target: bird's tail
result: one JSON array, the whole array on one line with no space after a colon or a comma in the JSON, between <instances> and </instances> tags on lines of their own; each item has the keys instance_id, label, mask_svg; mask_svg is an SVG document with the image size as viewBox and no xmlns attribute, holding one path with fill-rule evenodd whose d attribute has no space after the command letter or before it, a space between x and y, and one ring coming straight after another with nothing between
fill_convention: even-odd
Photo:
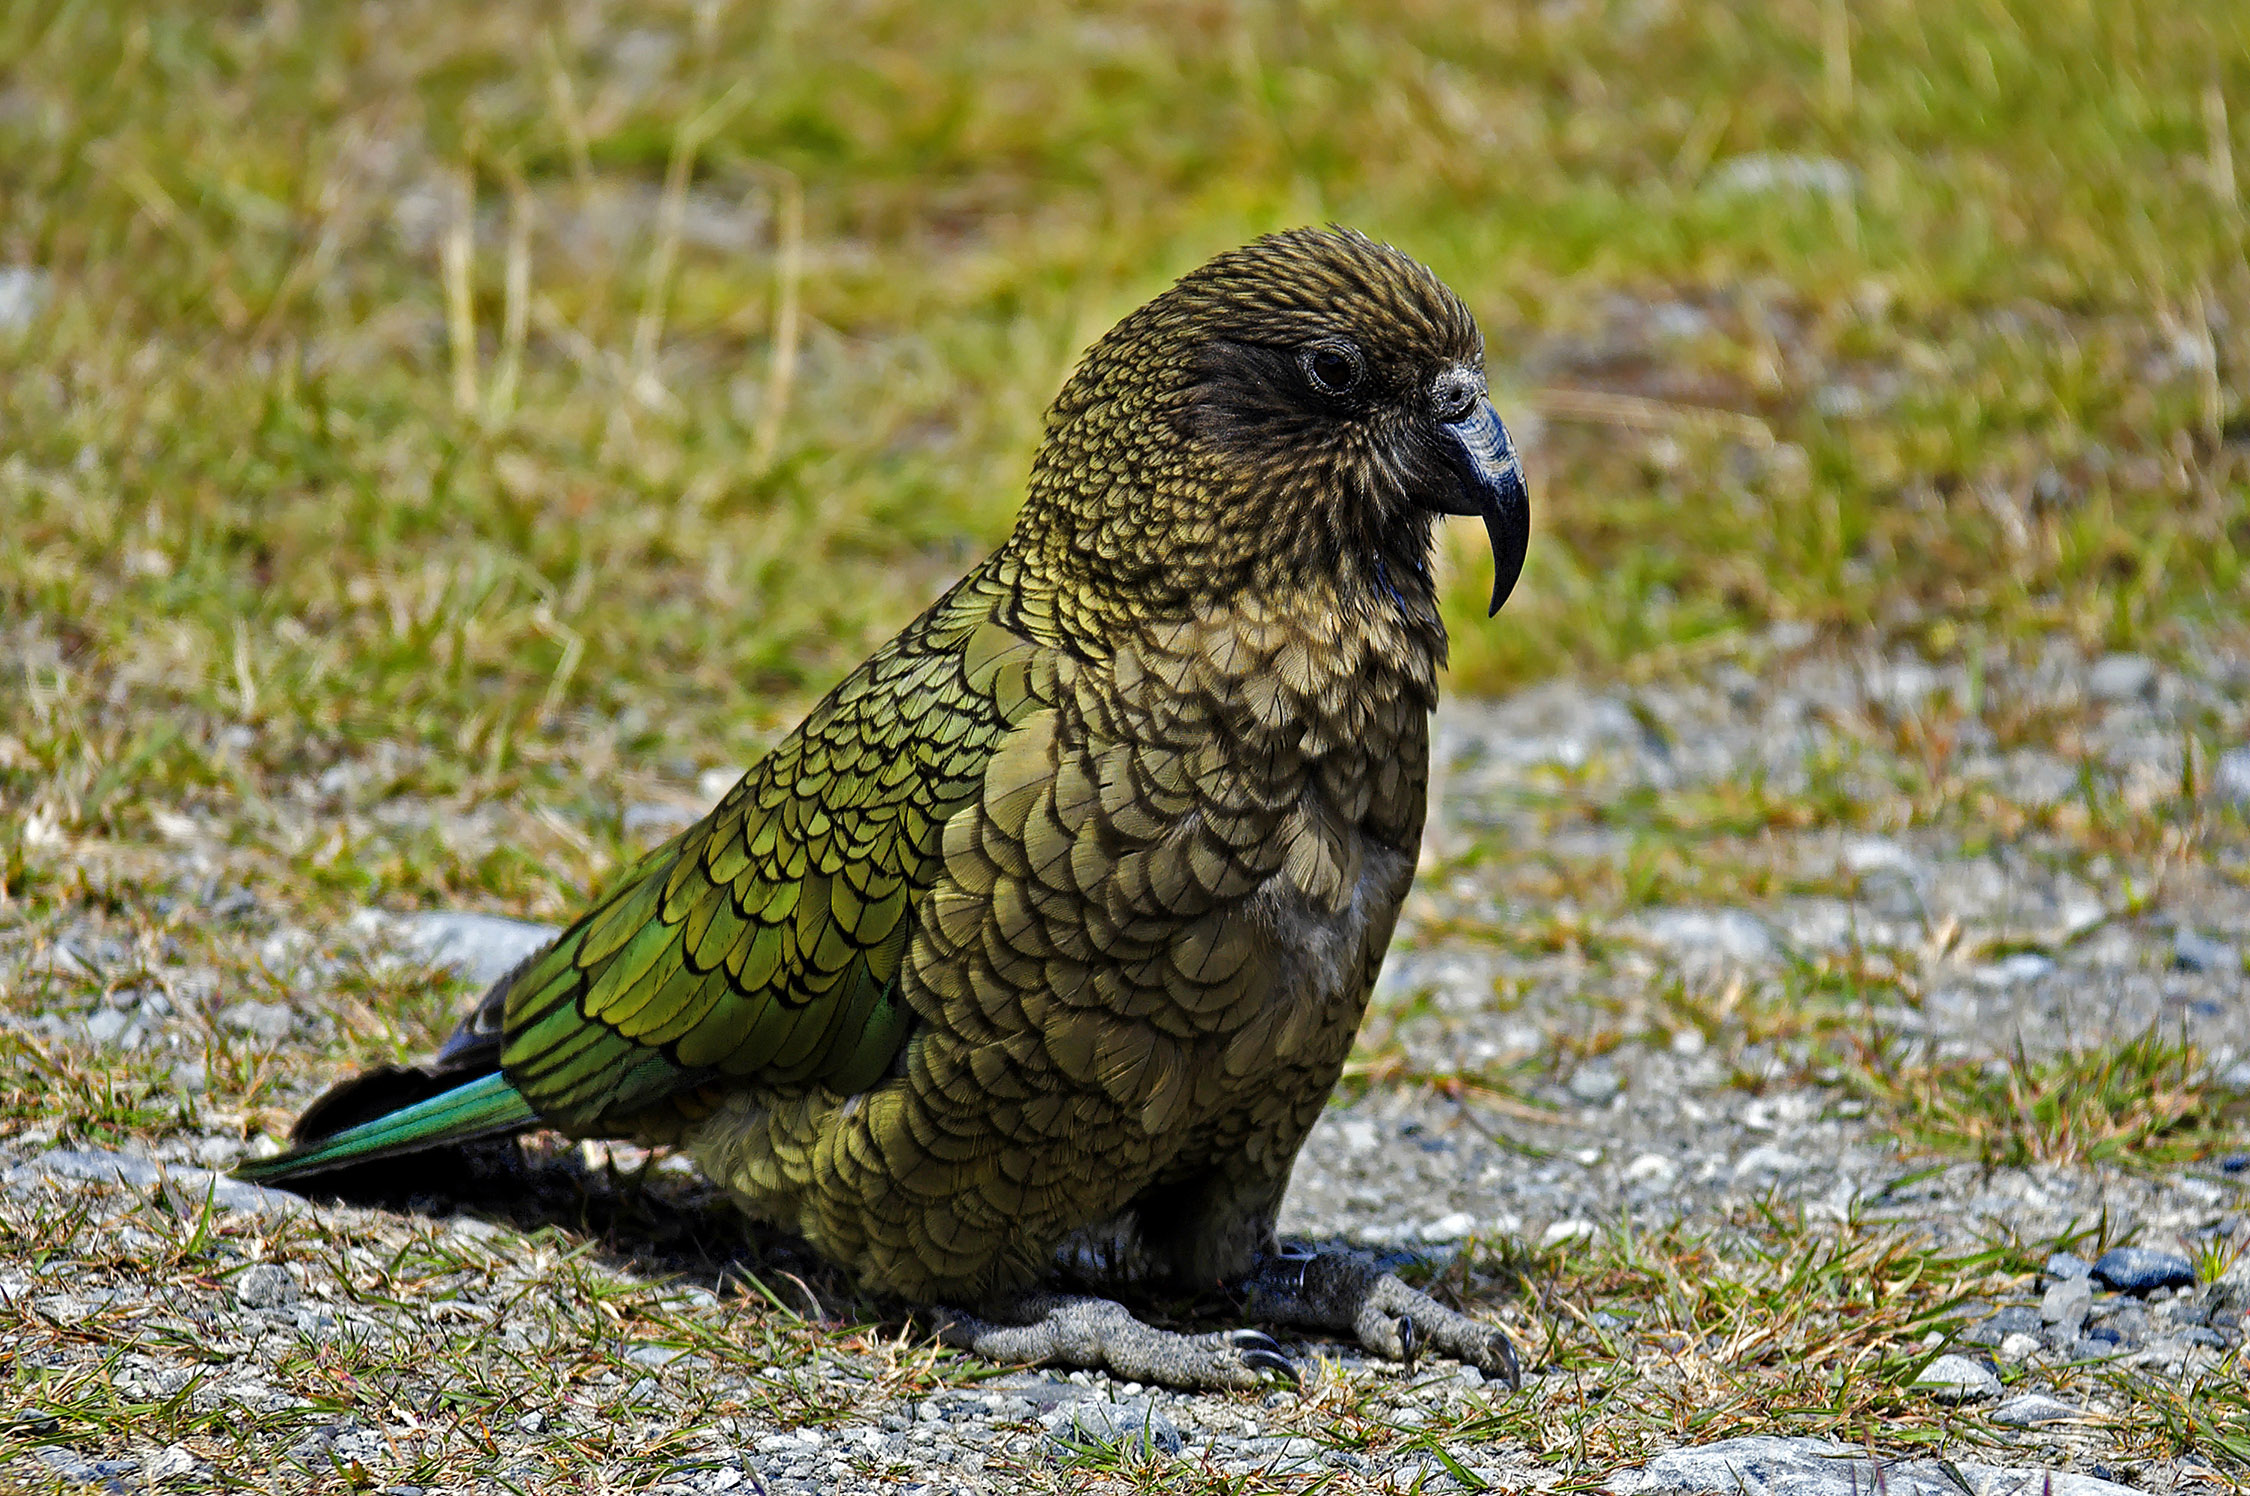
<instances>
[{"instance_id":1,"label":"bird's tail","mask_svg":"<svg viewBox=\"0 0 2250 1496\"><path fill-rule=\"evenodd\" d=\"M323 1137L304 1140L274 1157L242 1163L234 1170L235 1177L252 1182L271 1183L525 1129L537 1120L532 1107L501 1073L491 1073Z\"/></svg>"}]
</instances>

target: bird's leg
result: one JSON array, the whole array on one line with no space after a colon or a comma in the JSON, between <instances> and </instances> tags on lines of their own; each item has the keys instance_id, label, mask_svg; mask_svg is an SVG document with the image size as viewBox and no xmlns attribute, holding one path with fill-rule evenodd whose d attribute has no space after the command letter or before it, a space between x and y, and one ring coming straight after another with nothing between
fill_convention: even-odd
<instances>
[{"instance_id":1,"label":"bird's leg","mask_svg":"<svg viewBox=\"0 0 2250 1496\"><path fill-rule=\"evenodd\" d=\"M1122 1304L1102 1298L1049 1294L1028 1294L993 1308L1001 1318L991 1321L946 1308L939 1332L944 1343L995 1361L1054 1365L1103 1370L1116 1378L1188 1391L1258 1388L1275 1376L1294 1386L1298 1374L1273 1339L1253 1329L1193 1335L1160 1330L1135 1318Z\"/></svg>"},{"instance_id":2,"label":"bird's leg","mask_svg":"<svg viewBox=\"0 0 2250 1496\"><path fill-rule=\"evenodd\" d=\"M1503 1379L1512 1390L1521 1384L1515 1349L1505 1332L1448 1308L1384 1270L1367 1254L1338 1250L1275 1252L1264 1256L1246 1283L1249 1314L1263 1322L1348 1333L1366 1350L1411 1364L1423 1352L1434 1352L1476 1367L1482 1374Z\"/></svg>"}]
</instances>

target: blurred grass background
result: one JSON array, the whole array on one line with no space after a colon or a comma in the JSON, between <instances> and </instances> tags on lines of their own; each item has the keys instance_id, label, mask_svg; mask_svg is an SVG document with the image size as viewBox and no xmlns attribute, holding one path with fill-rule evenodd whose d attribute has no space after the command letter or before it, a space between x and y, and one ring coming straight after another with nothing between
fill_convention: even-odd
<instances>
[{"instance_id":1,"label":"blurred grass background","mask_svg":"<svg viewBox=\"0 0 2250 1496\"><path fill-rule=\"evenodd\" d=\"M2250 329L2239 147L2250 142L2250 18L2229 0L1845 0L1042 4L388 3L155 8L17 0L0 17L0 810L81 842L146 839L189 813L254 822L340 764L375 765L354 793L497 801L646 762L679 779L749 759L820 690L1006 532L1047 402L1079 349L1119 315L1213 252L1288 224L1343 221L1424 257L1471 302L1487 333L1497 400L1527 441L1538 529L1524 585L1490 625L1477 537L1453 536L1454 690L1497 691L1555 671L1644 671L1718 652L1780 621L1952 655L2061 634L2083 647L2179 651L2243 623L2250 524L2242 386ZM299 875L360 897L489 895L558 913L607 855L420 864L314 844L284 837ZM20 833L0 878L31 876Z\"/></svg>"}]
</instances>

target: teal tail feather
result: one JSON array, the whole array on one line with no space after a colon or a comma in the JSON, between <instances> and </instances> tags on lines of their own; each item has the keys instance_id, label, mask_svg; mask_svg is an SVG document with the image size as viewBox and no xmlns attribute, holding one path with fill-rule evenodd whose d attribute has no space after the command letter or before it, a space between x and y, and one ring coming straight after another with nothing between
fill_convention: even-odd
<instances>
[{"instance_id":1,"label":"teal tail feather","mask_svg":"<svg viewBox=\"0 0 2250 1496\"><path fill-rule=\"evenodd\" d=\"M503 1075L495 1072L400 1109L321 1138L309 1140L270 1158L245 1162L234 1169L234 1177L251 1182L270 1183L521 1130L538 1121L534 1111Z\"/></svg>"}]
</instances>

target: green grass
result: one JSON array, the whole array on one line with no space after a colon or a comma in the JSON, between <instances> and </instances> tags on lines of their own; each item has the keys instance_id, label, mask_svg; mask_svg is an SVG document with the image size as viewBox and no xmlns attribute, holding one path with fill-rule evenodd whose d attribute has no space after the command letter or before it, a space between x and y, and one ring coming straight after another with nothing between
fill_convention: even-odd
<instances>
[{"instance_id":1,"label":"green grass","mask_svg":"<svg viewBox=\"0 0 2250 1496\"><path fill-rule=\"evenodd\" d=\"M504 4L173 12L19 3L0 22L10 104L0 112L0 260L43 275L43 312L0 344L0 622L17 642L0 725L0 798L83 836L143 835L149 799L247 814L270 783L396 744L395 781L429 794L504 798L590 761L737 763L1006 529L1046 400L1092 334L1205 255L1271 227L1330 218L1356 224L1424 256L1466 294L1486 326L1501 402L1523 425L1544 414L1533 463L1539 532L1524 587L1496 625L1476 617L1482 564L1460 536L1449 598L1460 688L1491 689L1560 668L1642 668L1785 618L1903 635L1942 655L1991 630L2163 650L2198 618L2236 616L2249 537L2237 372L2250 352L2250 282L2233 168L2250 81L2250 34L2231 5L1962 4L1546 7L1117 5L1090 12L873 5L818 20L793 8L650 6L608 22ZM603 859L360 862L347 847L313 859L318 884L534 903ZM1760 160L1823 162L1835 188L1756 190Z\"/></svg>"},{"instance_id":2,"label":"green grass","mask_svg":"<svg viewBox=\"0 0 2250 1496\"><path fill-rule=\"evenodd\" d=\"M625 812L753 757L831 681L1007 532L1047 401L1089 339L1205 256L1272 228L1335 219L1421 255L1466 296L1487 332L1497 401L1527 441L1537 530L1523 585L1489 624L1479 537L1447 538L1455 691L1500 691L1561 671L1649 679L1729 653L1783 621L1837 644L1898 643L1999 679L2057 635L2087 651L2241 647L2250 542L2249 22L2238 4L2032 0L1149 3L548 7L519 1L151 8L41 0L0 6L0 263L37 309L0 336L0 937L14 957L90 929L120 942L96 970L0 979L0 1005L24 1016L195 969L220 986L171 996L200 1025L201 1052L97 1052L14 1025L0 1033L0 1134L22 1149L282 1130L317 1070L413 1052L444 1030L454 986L348 960L324 979L311 1034L273 1045L223 1027L220 1009L297 990L253 952L277 923L322 927L360 903L570 913L639 842ZM1621 1235L1534 1262L1476 1260L1456 1289L1486 1305L1532 1278L1563 1379L1430 1432L1524 1446L1580 1481L1669 1440L1777 1426L1905 1443L1964 1431L1902 1390L1926 1328L2035 1260L2018 1250L1943 1260L1911 1240L1766 1219L1655 1242ZM1756 781L1624 797L1561 781L1542 824L1630 832L1621 860L1478 845L1459 858L1518 920L1418 914L1417 933L1608 961L1615 919L1641 907L1849 891L1774 851L1778 837L1934 826L2119 864L2126 913L2154 906L2168 873L2241 836L2200 808L2213 741L2184 744L2180 793L2133 805L2096 780L2061 805L2022 806L1952 772L1955 732L1980 706L1950 699L1849 729L1867 749L1788 794ZM1794 971L1773 987L1657 990L1644 1014L1592 1005L1555 1064L1655 1031L1767 1054L1885 1111L1910 1147L1989 1162L2184 1159L2241 1133L2187 1053L2158 1043L1988 1068L1909 1058L1865 1036L1869 1006L1921 1000L1912 964L1867 955ZM69 1260L186 1289L251 1256L321 1261L319 1235L155 1222L136 1246L69 1215L7 1226L0 1260ZM83 1363L19 1371L7 1394L73 1442L159 1436L248 1463L288 1422L216 1415L181 1393L141 1402ZM533 1241L566 1360L514 1368L526 1397L608 1374L619 1336L708 1336L645 1284L619 1289L566 1229ZM312 1404L415 1410L441 1372L454 1405L485 1418L470 1325L435 1324L287 1372ZM796 1368L837 1345L874 1358L881 1396L964 1379L932 1353L745 1298L731 1354ZM2137 1457L2250 1458L2241 1387L2138 1387L2108 1432ZM1411 1005L1376 1015L1353 1084L1429 1086L1519 1106L1529 1073L1422 1073L1407 1058ZM398 1222L396 1266L343 1289L385 1303L498 1267ZM1304 1403L1303 1425L1397 1448L1365 1385L1331 1377ZM109 1358L139 1330L36 1322L20 1300L10 1334ZM749 1413L790 1424L847 1417L810 1372ZM1986 714L2004 746L2066 742L2082 722ZM564 1460L578 1474L635 1453L622 1422ZM463 1444L431 1455L430 1478L490 1470Z\"/></svg>"}]
</instances>

